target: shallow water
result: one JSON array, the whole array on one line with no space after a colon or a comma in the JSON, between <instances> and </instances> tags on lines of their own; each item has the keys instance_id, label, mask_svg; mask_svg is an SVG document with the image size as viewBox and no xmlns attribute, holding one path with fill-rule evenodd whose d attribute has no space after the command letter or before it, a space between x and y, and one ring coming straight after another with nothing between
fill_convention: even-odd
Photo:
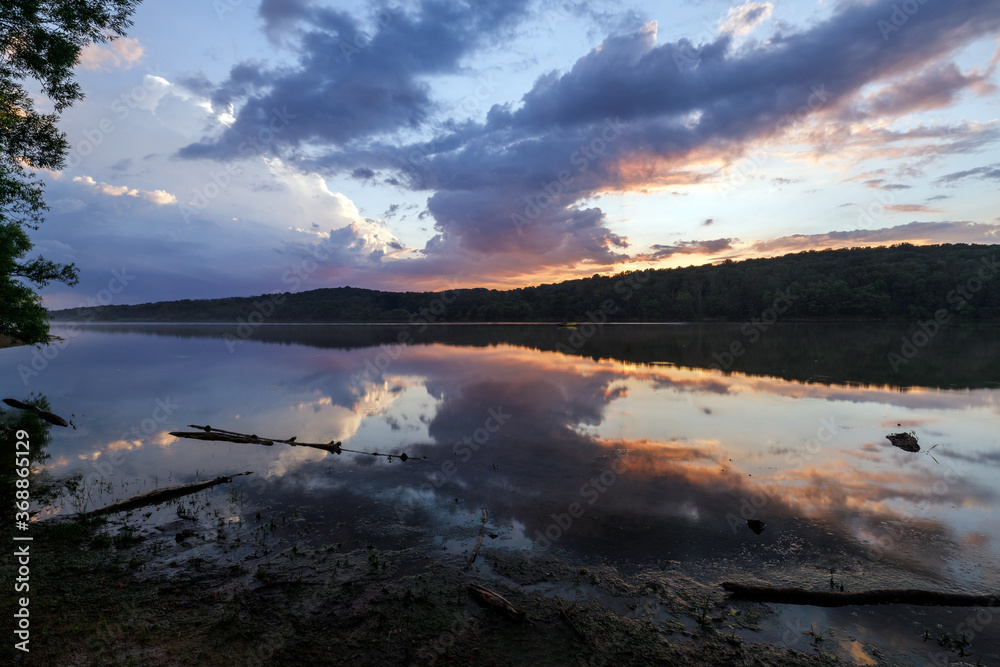
<instances>
[{"instance_id":1,"label":"shallow water","mask_svg":"<svg viewBox=\"0 0 1000 667\"><path fill-rule=\"evenodd\" d=\"M563 329L541 325L370 326L276 325L241 331L225 325L96 325L54 329L67 343L38 352L30 348L0 350L5 398L41 393L76 429L53 429L45 468L53 475L81 474L91 508L150 488L248 470L256 474L238 483L241 500L219 520L244 524L262 508L285 510L318 543L364 541L405 544L415 526L430 532L442 554L467 555L481 529L488 548L550 551L573 559L608 562L625 569L663 568L671 561L705 581L737 579L829 591L830 580L849 591L895 587L981 593L1000 591L997 506L1000 477L1000 347L993 327L945 328L895 368L888 358L913 331L905 325L778 324L754 336L733 325L611 325ZM849 636L914 654L913 664L937 664L953 654L921 640L922 627L955 633L969 610L886 607L873 610L780 609L757 637L809 648L800 626L833 629L838 642ZM191 423L307 443L341 440L347 448L427 459L401 461L276 444L272 447L176 439L168 434ZM1000 621L985 609L971 646L987 665L1000 653ZM923 451L911 454L891 446L885 434L913 431ZM81 509L79 496L42 509L39 518ZM766 522L759 536L746 525L750 517ZM177 521L177 515L159 510L150 521Z\"/></svg>"}]
</instances>

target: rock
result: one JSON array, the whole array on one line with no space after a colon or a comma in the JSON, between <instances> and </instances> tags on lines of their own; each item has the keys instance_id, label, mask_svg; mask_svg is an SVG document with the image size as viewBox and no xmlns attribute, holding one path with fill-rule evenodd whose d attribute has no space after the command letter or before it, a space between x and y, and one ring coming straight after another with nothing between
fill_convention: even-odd
<instances>
[{"instance_id":1,"label":"rock","mask_svg":"<svg viewBox=\"0 0 1000 667\"><path fill-rule=\"evenodd\" d=\"M760 535L767 525L762 521L758 519L748 519L746 522L748 526L755 534Z\"/></svg>"},{"instance_id":2,"label":"rock","mask_svg":"<svg viewBox=\"0 0 1000 667\"><path fill-rule=\"evenodd\" d=\"M894 446L908 452L919 452L920 450L917 440L911 433L896 433L885 436L890 442Z\"/></svg>"},{"instance_id":3,"label":"rock","mask_svg":"<svg viewBox=\"0 0 1000 667\"><path fill-rule=\"evenodd\" d=\"M185 542L190 538L196 536L196 531L189 529L185 529L175 535L175 541L178 543L182 543L182 546L191 546L183 544Z\"/></svg>"}]
</instances>

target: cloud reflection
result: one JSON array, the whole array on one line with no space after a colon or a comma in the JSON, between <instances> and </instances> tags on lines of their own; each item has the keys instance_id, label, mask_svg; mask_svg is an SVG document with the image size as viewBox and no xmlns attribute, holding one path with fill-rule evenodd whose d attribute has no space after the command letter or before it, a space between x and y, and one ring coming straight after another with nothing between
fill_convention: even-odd
<instances>
[{"instance_id":1,"label":"cloud reflection","mask_svg":"<svg viewBox=\"0 0 1000 667\"><path fill-rule=\"evenodd\" d=\"M498 529L535 540L576 502L584 509L552 547L628 560L739 559L749 567L798 560L816 567L833 562L890 563L909 572L940 578L951 565L995 544L989 521L995 501L996 466L974 465L995 460L997 390L900 389L811 383L669 365L632 364L502 344L480 347L439 343L405 346L380 375L358 383L357 372L382 348L247 344L237 355L224 355L216 338L178 339L94 332L68 346L58 360L65 376L96 378L87 385L60 389L56 372L39 376L55 403L83 416L80 430L53 436L53 468L89 473L118 457L111 474L122 478L185 479L252 469L262 478L262 501L315 506L325 521L351 521L362 505L387 513L402 505L404 525L453 526L484 506ZM428 457L406 463L279 445L268 447L171 439L166 431L201 423L265 436L317 442L339 439L353 449ZM894 450L883 437L897 423L914 430L933 457ZM180 406L156 431L128 437L128 424L141 424L163 396ZM768 528L758 537L739 522L752 516L764 519ZM602 481L620 458L625 466L610 485ZM104 369L111 352L119 359L114 377ZM17 354L6 353L0 361L17 364Z\"/></svg>"}]
</instances>

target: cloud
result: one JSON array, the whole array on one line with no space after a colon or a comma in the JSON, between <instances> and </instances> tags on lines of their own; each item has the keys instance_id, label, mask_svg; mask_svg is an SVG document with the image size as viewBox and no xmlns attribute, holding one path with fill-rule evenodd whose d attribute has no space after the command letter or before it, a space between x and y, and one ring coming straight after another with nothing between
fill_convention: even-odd
<instances>
[{"instance_id":1,"label":"cloud","mask_svg":"<svg viewBox=\"0 0 1000 667\"><path fill-rule=\"evenodd\" d=\"M737 36L744 35L750 32L758 25L772 15L773 5L768 2L745 2L744 4L736 7L730 8L725 19L720 21L720 32Z\"/></svg>"},{"instance_id":2,"label":"cloud","mask_svg":"<svg viewBox=\"0 0 1000 667\"><path fill-rule=\"evenodd\" d=\"M962 171L954 172L938 178L934 180L934 185L948 185L953 184L958 181L969 177L986 180L1000 180L1000 163L993 164Z\"/></svg>"},{"instance_id":3,"label":"cloud","mask_svg":"<svg viewBox=\"0 0 1000 667\"><path fill-rule=\"evenodd\" d=\"M855 104L844 108L843 116L845 120L856 121L866 118L897 117L910 112L945 108L954 103L958 95L969 88L983 95L995 91L995 87L990 81L995 68L991 67L984 71L973 71L967 75L962 73L954 63L947 62L890 81L871 94L859 98Z\"/></svg>"},{"instance_id":4,"label":"cloud","mask_svg":"<svg viewBox=\"0 0 1000 667\"><path fill-rule=\"evenodd\" d=\"M81 52L77 65L88 71L110 71L116 69L129 69L138 62L144 56L144 48L138 40L126 37L119 37L106 44L88 44Z\"/></svg>"},{"instance_id":5,"label":"cloud","mask_svg":"<svg viewBox=\"0 0 1000 667\"><path fill-rule=\"evenodd\" d=\"M671 245L664 245L656 244L652 245L653 255L643 256L635 259L649 260L650 261L664 259L676 254L686 255L691 254L713 255L725 251L733 250L734 239L726 238L714 239L716 240L698 241L686 241Z\"/></svg>"},{"instance_id":6,"label":"cloud","mask_svg":"<svg viewBox=\"0 0 1000 667\"><path fill-rule=\"evenodd\" d=\"M164 190L159 189L150 191L137 189L126 186L117 186L95 181L91 176L73 177L73 182L89 185L93 192L112 197L125 196L136 197L159 206L177 204L177 198L172 194Z\"/></svg>"},{"instance_id":7,"label":"cloud","mask_svg":"<svg viewBox=\"0 0 1000 667\"><path fill-rule=\"evenodd\" d=\"M888 190L899 190L912 188L912 186L903 184L893 183L888 183L883 179L879 178L877 179L869 179L862 182L868 187L873 189Z\"/></svg>"},{"instance_id":8,"label":"cloud","mask_svg":"<svg viewBox=\"0 0 1000 667\"><path fill-rule=\"evenodd\" d=\"M942 212L941 209L934 209L922 204L890 204L885 205L885 209L891 211L909 213L938 213Z\"/></svg>"},{"instance_id":9,"label":"cloud","mask_svg":"<svg viewBox=\"0 0 1000 667\"><path fill-rule=\"evenodd\" d=\"M233 123L219 134L181 148L179 155L185 158L233 158L244 138L258 135L267 125L274 109L287 109L296 117L268 149L280 156L284 149L308 144L330 148L361 142L376 136L417 129L427 123L435 109L425 77L459 70L461 59L524 16L527 0L498 0L461 4L423 0L412 14L397 7L375 13L373 32L354 16L340 10L298 2L292 3L264 2L259 9L269 35L287 35L293 26L301 26L293 45L299 61L293 67L273 67L249 60L231 69L229 77L211 93L215 109L239 106Z\"/></svg>"},{"instance_id":10,"label":"cloud","mask_svg":"<svg viewBox=\"0 0 1000 667\"><path fill-rule=\"evenodd\" d=\"M995 244L1000 240L1000 225L968 222L912 222L907 224L875 230L834 231L821 234L798 234L753 242L748 249L750 253L769 256L814 249L850 247L872 245L887 245L908 242L918 244L953 243L972 243Z\"/></svg>"},{"instance_id":11,"label":"cloud","mask_svg":"<svg viewBox=\"0 0 1000 667\"><path fill-rule=\"evenodd\" d=\"M798 183L803 181L805 179L799 178L776 177L771 179L771 183L778 186L787 185Z\"/></svg>"},{"instance_id":12,"label":"cloud","mask_svg":"<svg viewBox=\"0 0 1000 667\"><path fill-rule=\"evenodd\" d=\"M241 141L265 131L274 109L284 109L295 118L265 148L306 173L350 175L427 193L435 234L409 264L395 261L385 276L430 277L436 267L473 276L496 270L489 283L527 276L606 270L638 257L711 252L706 246L667 245L634 255L629 237L616 232L598 200L607 193L652 192L719 183L750 149L802 144L811 160L827 155L855 163L874 158L905 161L905 169L917 170L941 155L973 152L998 138L998 127L988 123L892 124L905 113L953 104L963 90L985 91L989 71L960 71L948 58L973 41L1000 32L1000 13L987 4L968 0L923 5L886 44L877 22L893 12L890 0L839 3L828 18L797 30L784 25L767 39L734 45L734 39L770 16L770 3L745 3L727 13L723 30L700 45L685 39L660 43L656 22L610 36L564 71L543 73L518 101L494 105L482 120L451 119L426 82L431 76L460 74L466 59L516 25L524 14L525 2L449 5L424 0L412 9L360 17L306 3L264 2L259 9L269 35L294 49L295 63L282 67L243 62L208 93L216 110L232 108L232 121L179 151L180 158L234 159ZM868 187L903 189L903 184L881 181Z\"/></svg>"}]
</instances>

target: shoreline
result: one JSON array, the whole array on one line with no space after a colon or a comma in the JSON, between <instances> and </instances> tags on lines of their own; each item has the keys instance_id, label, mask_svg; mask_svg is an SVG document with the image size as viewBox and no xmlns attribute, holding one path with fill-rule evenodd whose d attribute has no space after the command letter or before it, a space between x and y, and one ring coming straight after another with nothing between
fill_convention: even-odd
<instances>
[{"instance_id":1,"label":"shoreline","mask_svg":"<svg viewBox=\"0 0 1000 667\"><path fill-rule=\"evenodd\" d=\"M461 664L672 665L679 667L710 664L744 665L835 666L852 664L819 647L799 651L745 638L770 611L766 605L729 601L715 589L671 569L625 574L608 565L580 565L546 554L501 553L499 549L483 548L478 566L465 570L460 559L430 555L430 543L379 549L370 544L349 550L339 544L305 548L296 542L255 562L233 563L224 558L156 558L171 540L122 529L108 537L112 523L91 520L36 523L37 546L32 558L32 638L30 655L6 647L7 657L22 664L229 664L264 665L278 662L321 664L330 660L359 665ZM526 613L524 622L478 604L468 590L471 582L495 591ZM550 586L586 589L585 599L571 599L543 593Z\"/></svg>"}]
</instances>

